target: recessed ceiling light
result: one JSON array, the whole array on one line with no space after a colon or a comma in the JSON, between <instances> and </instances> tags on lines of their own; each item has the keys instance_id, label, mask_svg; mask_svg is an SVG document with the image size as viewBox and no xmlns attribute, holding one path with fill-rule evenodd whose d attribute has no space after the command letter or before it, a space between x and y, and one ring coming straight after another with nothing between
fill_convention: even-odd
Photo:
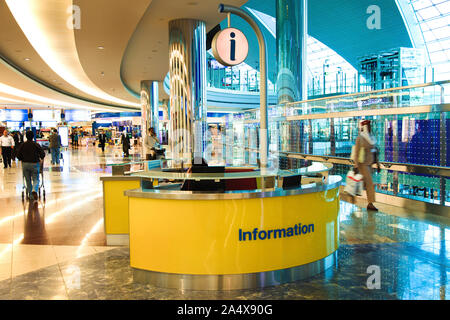
<instances>
[{"instance_id":1,"label":"recessed ceiling light","mask_svg":"<svg viewBox=\"0 0 450 320\"><path fill-rule=\"evenodd\" d=\"M105 48L103 46L99 46L97 47L99 50L103 50Z\"/></svg>"},{"instance_id":2,"label":"recessed ceiling light","mask_svg":"<svg viewBox=\"0 0 450 320\"><path fill-rule=\"evenodd\" d=\"M30 58L26 58L23 60L27 61L30 61Z\"/></svg>"}]
</instances>

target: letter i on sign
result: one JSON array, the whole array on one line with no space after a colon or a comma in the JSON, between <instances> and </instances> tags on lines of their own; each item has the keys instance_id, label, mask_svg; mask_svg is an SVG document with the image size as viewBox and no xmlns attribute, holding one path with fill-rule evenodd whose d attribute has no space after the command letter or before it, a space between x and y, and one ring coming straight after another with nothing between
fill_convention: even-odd
<instances>
[{"instance_id":1,"label":"letter i on sign","mask_svg":"<svg viewBox=\"0 0 450 320\"><path fill-rule=\"evenodd\" d=\"M231 31L230 36L233 39L230 39L230 60L235 61L235 52L236 48L235 47L235 43L236 41L234 40L235 36L235 33Z\"/></svg>"}]
</instances>

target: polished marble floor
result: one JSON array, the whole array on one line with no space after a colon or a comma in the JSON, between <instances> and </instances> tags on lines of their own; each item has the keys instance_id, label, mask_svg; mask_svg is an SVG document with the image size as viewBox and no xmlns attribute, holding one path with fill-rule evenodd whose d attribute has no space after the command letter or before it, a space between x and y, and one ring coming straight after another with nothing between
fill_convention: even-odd
<instances>
[{"instance_id":1,"label":"polished marble floor","mask_svg":"<svg viewBox=\"0 0 450 320\"><path fill-rule=\"evenodd\" d=\"M337 254L336 266L307 280L262 289L218 292L170 290L134 283L130 267L127 247L105 247L100 176L111 173L111 169L105 163L123 162L121 149L111 147L106 149L104 154L96 147L81 147L64 153L64 160L61 166L49 166L50 158L46 157L44 175L45 201L41 200L36 204L23 203L21 197L23 183L19 163L14 163L13 168L0 170L0 299L449 299L450 255L450 219L435 215L412 211L384 204L377 204L380 212L373 212L341 200L340 225L340 247ZM379 267L381 280L379 289L369 289L367 285L370 275L367 269L371 266ZM138 155L132 154L131 158L138 159Z\"/></svg>"}]
</instances>

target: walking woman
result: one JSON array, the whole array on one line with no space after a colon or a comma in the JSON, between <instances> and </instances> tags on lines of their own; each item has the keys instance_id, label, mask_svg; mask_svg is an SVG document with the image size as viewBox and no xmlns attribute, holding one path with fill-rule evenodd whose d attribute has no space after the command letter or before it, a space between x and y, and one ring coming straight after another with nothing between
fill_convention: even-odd
<instances>
[{"instance_id":1,"label":"walking woman","mask_svg":"<svg viewBox=\"0 0 450 320\"><path fill-rule=\"evenodd\" d=\"M371 135L371 124L370 120L365 120L361 122L361 129L355 144L355 151L353 157L354 165L362 176L366 190L368 203L367 209L377 211L378 209L374 206L375 198L375 191L372 176L372 164L376 163L379 173L380 167L378 160L375 138Z\"/></svg>"}]
</instances>

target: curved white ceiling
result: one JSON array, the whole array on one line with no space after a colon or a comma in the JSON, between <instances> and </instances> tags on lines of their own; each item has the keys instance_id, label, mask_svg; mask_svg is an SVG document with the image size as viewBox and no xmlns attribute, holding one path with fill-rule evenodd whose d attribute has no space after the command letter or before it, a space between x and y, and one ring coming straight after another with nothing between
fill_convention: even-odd
<instances>
[{"instance_id":1,"label":"curved white ceiling","mask_svg":"<svg viewBox=\"0 0 450 320\"><path fill-rule=\"evenodd\" d=\"M139 107L139 104L128 100L120 99L106 93L95 85L85 73L78 56L73 28L69 27L67 22L71 17L72 0L23 0L19 1L13 0L6 0L8 7L30 43L36 51L52 70L72 85L82 91L92 96L114 103L127 106Z\"/></svg>"},{"instance_id":2,"label":"curved white ceiling","mask_svg":"<svg viewBox=\"0 0 450 320\"><path fill-rule=\"evenodd\" d=\"M122 71L121 73L124 83L132 90L139 93L141 80L157 80L163 82L166 75L169 69L169 30L168 25L170 20L179 19L197 19L206 22L206 31L210 30L228 16L218 12L218 5L223 2L239 7L245 4L248 0L199 0L195 1L185 0L153 0L138 25L128 44L122 60ZM160 85L160 97L164 98L166 94L163 89L163 85Z\"/></svg>"},{"instance_id":3,"label":"curved white ceiling","mask_svg":"<svg viewBox=\"0 0 450 320\"><path fill-rule=\"evenodd\" d=\"M0 83L0 92L3 96L0 96L0 101L23 103L34 105L40 105L45 104L57 106L57 105L61 106L63 105L70 108L95 110L95 109L103 111L117 111L113 109L104 108L98 109L92 106L86 106L74 103L70 103L66 101L56 100L41 96L25 91Z\"/></svg>"}]
</instances>

